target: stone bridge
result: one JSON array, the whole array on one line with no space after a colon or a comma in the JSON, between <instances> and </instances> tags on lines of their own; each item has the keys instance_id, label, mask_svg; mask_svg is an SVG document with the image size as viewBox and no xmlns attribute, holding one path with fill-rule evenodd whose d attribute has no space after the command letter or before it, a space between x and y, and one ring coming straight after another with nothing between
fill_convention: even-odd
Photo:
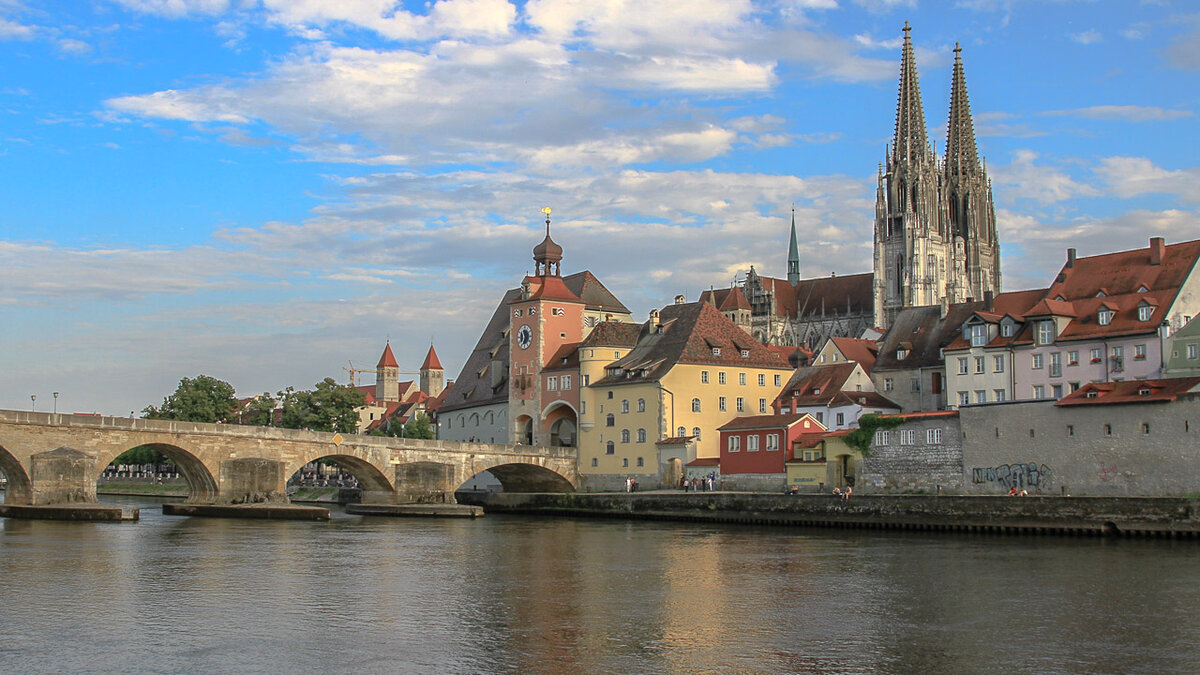
<instances>
[{"instance_id":1,"label":"stone bridge","mask_svg":"<svg viewBox=\"0 0 1200 675\"><path fill-rule=\"evenodd\" d=\"M151 446L173 461L189 486L189 503L224 504L263 500L286 501L286 481L304 465L319 459L329 459L357 478L363 490L363 503L413 503L454 502L454 491L473 476L487 469L501 482L506 492L572 491L578 484L577 455L574 449L390 438L263 427L0 410L0 469L8 479L5 503L40 505L96 501L96 483L107 466L123 452L141 445Z\"/></svg>"}]
</instances>

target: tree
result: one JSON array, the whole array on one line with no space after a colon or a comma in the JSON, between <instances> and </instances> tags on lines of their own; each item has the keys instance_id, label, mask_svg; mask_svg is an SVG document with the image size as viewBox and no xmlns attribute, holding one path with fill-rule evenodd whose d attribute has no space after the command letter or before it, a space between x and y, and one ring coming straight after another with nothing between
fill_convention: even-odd
<instances>
[{"instance_id":1,"label":"tree","mask_svg":"<svg viewBox=\"0 0 1200 675\"><path fill-rule=\"evenodd\" d=\"M339 385L330 377L316 384L314 390L296 391L290 388L279 394L283 407L280 427L351 433L357 429L359 418L358 409L364 406L366 402L364 393L348 385Z\"/></svg>"},{"instance_id":2,"label":"tree","mask_svg":"<svg viewBox=\"0 0 1200 675\"><path fill-rule=\"evenodd\" d=\"M277 401L269 392L265 392L250 401L241 412L239 418L239 423L244 425L261 426L269 426L273 424L274 412Z\"/></svg>"},{"instance_id":3,"label":"tree","mask_svg":"<svg viewBox=\"0 0 1200 675\"><path fill-rule=\"evenodd\" d=\"M143 417L150 419L159 419L214 423L224 420L236 411L237 401L234 396L234 387L228 383L206 375L198 375L195 379L183 377L174 393L164 399L161 407L147 406L143 411Z\"/></svg>"},{"instance_id":4,"label":"tree","mask_svg":"<svg viewBox=\"0 0 1200 675\"><path fill-rule=\"evenodd\" d=\"M401 435L406 438L425 439L432 439L435 437L430 418L422 412L416 412L410 418L403 428Z\"/></svg>"}]
</instances>

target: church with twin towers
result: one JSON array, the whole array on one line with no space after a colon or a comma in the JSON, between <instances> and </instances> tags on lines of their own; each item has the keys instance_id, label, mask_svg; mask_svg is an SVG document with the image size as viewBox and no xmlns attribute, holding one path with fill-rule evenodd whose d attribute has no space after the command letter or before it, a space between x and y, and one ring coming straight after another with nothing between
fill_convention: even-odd
<instances>
[{"instance_id":1,"label":"church with twin towers","mask_svg":"<svg viewBox=\"0 0 1200 675\"><path fill-rule=\"evenodd\" d=\"M1000 253L990 178L978 153L960 48L955 44L945 151L940 159L929 141L909 25L905 22L894 136L879 167L874 228L872 273L804 279L800 273L798 237L793 215L786 279L761 276L752 267L741 286L706 292L704 297L758 339L768 344L801 346L815 351L831 337L859 337L870 328L886 331L903 308L980 300L1001 291Z\"/></svg>"}]
</instances>

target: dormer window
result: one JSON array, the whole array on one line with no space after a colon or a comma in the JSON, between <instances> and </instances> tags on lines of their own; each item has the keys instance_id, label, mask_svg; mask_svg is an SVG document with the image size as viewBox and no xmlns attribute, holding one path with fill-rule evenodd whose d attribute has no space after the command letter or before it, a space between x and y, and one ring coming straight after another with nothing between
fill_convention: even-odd
<instances>
[{"instance_id":1,"label":"dormer window","mask_svg":"<svg viewBox=\"0 0 1200 675\"><path fill-rule=\"evenodd\" d=\"M896 360L904 360L908 354L908 350L903 347L897 349L896 354Z\"/></svg>"},{"instance_id":2,"label":"dormer window","mask_svg":"<svg viewBox=\"0 0 1200 675\"><path fill-rule=\"evenodd\" d=\"M1011 320L1006 320L1001 323L1000 332L1002 337L1012 337L1014 332L1015 325Z\"/></svg>"},{"instance_id":3,"label":"dormer window","mask_svg":"<svg viewBox=\"0 0 1200 675\"><path fill-rule=\"evenodd\" d=\"M1095 398L1099 395L1098 394L1097 392L1093 390L1086 392L1086 397L1090 399Z\"/></svg>"},{"instance_id":4,"label":"dormer window","mask_svg":"<svg viewBox=\"0 0 1200 675\"><path fill-rule=\"evenodd\" d=\"M1107 293L1103 290L1100 290L1095 297L1101 298L1103 297L1107 297Z\"/></svg>"},{"instance_id":5,"label":"dormer window","mask_svg":"<svg viewBox=\"0 0 1200 675\"><path fill-rule=\"evenodd\" d=\"M1059 302L1064 302L1067 300L1061 295L1057 295L1059 296L1056 296L1055 300Z\"/></svg>"},{"instance_id":6,"label":"dormer window","mask_svg":"<svg viewBox=\"0 0 1200 675\"><path fill-rule=\"evenodd\" d=\"M815 387L813 390L813 395L818 395L821 393L821 389L819 387Z\"/></svg>"},{"instance_id":7,"label":"dormer window","mask_svg":"<svg viewBox=\"0 0 1200 675\"><path fill-rule=\"evenodd\" d=\"M741 350L740 354L742 358L749 358L750 353L749 350L744 349L742 350Z\"/></svg>"},{"instance_id":8,"label":"dormer window","mask_svg":"<svg viewBox=\"0 0 1200 675\"><path fill-rule=\"evenodd\" d=\"M1145 293L1149 291L1149 289L1144 285L1140 285L1137 290L1137 293Z\"/></svg>"},{"instance_id":9,"label":"dormer window","mask_svg":"<svg viewBox=\"0 0 1200 675\"><path fill-rule=\"evenodd\" d=\"M1038 343L1044 345L1053 343L1055 335L1054 324L1053 320L1046 320L1038 322Z\"/></svg>"},{"instance_id":10,"label":"dormer window","mask_svg":"<svg viewBox=\"0 0 1200 675\"><path fill-rule=\"evenodd\" d=\"M1150 321L1154 310L1153 306L1146 304L1142 304L1138 306L1138 320L1142 322L1146 322Z\"/></svg>"},{"instance_id":11,"label":"dormer window","mask_svg":"<svg viewBox=\"0 0 1200 675\"><path fill-rule=\"evenodd\" d=\"M977 324L969 327L970 333L970 343L972 347L978 347L985 346L987 342L987 333L986 326L981 324Z\"/></svg>"},{"instance_id":12,"label":"dormer window","mask_svg":"<svg viewBox=\"0 0 1200 675\"><path fill-rule=\"evenodd\" d=\"M1101 308L1098 313L1098 321L1099 325L1104 326L1110 325L1114 315L1115 314L1113 310L1106 308Z\"/></svg>"},{"instance_id":13,"label":"dormer window","mask_svg":"<svg viewBox=\"0 0 1200 675\"><path fill-rule=\"evenodd\" d=\"M713 356L720 356L721 354L721 348L719 347L714 347L713 346L712 351Z\"/></svg>"},{"instance_id":14,"label":"dormer window","mask_svg":"<svg viewBox=\"0 0 1200 675\"><path fill-rule=\"evenodd\" d=\"M1146 396L1150 395L1151 391L1148 387L1144 387L1140 389L1137 392L1139 396Z\"/></svg>"}]
</instances>

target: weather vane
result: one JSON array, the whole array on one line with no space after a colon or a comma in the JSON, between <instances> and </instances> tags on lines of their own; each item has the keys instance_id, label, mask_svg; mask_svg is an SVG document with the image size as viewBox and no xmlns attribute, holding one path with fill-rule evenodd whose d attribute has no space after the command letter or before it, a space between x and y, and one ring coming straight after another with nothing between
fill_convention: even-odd
<instances>
[{"instance_id":1,"label":"weather vane","mask_svg":"<svg viewBox=\"0 0 1200 675\"><path fill-rule=\"evenodd\" d=\"M552 211L551 207L547 206L541 209L541 211L546 217L545 221L547 230L547 236L549 236L550 219L550 215Z\"/></svg>"}]
</instances>

